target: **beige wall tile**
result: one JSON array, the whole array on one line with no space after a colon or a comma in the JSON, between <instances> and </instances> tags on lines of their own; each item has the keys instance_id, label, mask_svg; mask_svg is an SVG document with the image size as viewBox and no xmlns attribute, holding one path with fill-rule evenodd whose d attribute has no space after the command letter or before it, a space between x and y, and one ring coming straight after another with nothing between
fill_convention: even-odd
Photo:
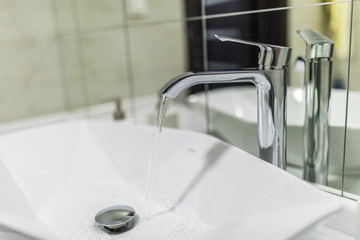
<instances>
[{"instance_id":1,"label":"beige wall tile","mask_svg":"<svg viewBox=\"0 0 360 240\"><path fill-rule=\"evenodd\" d=\"M73 35L61 37L60 41L61 57L61 66L62 76L64 83L64 90L66 98L67 108L72 109L86 106L87 102L86 98L87 96L85 92L85 80L82 74L82 68L79 55L78 42L78 37Z\"/></svg>"},{"instance_id":2,"label":"beige wall tile","mask_svg":"<svg viewBox=\"0 0 360 240\"><path fill-rule=\"evenodd\" d=\"M46 32L53 32L54 28L50 2L49 0L0 0L0 33L27 34L31 33Z\"/></svg>"},{"instance_id":3,"label":"beige wall tile","mask_svg":"<svg viewBox=\"0 0 360 240\"><path fill-rule=\"evenodd\" d=\"M147 3L148 8L144 15L137 15L132 12L131 7L131 0L127 0L127 14L128 20L130 25L142 24L150 22L162 21L173 20L181 20L184 16L184 0L142 0Z\"/></svg>"},{"instance_id":4,"label":"beige wall tile","mask_svg":"<svg viewBox=\"0 0 360 240\"><path fill-rule=\"evenodd\" d=\"M89 98L89 103L92 104L102 102L114 97L120 96L120 97L125 98L129 96L129 91L127 75L125 50L124 39L124 34L122 29L110 31L91 34L83 34L82 39L83 49L82 47L85 75L86 83L86 88Z\"/></svg>"},{"instance_id":5,"label":"beige wall tile","mask_svg":"<svg viewBox=\"0 0 360 240\"><path fill-rule=\"evenodd\" d=\"M130 45L132 61L132 68L134 79L134 83L136 95L140 95L159 91L165 83L175 76L184 72L186 68L186 55L184 27L182 22L175 22L142 27L138 27L130 28Z\"/></svg>"},{"instance_id":6,"label":"beige wall tile","mask_svg":"<svg viewBox=\"0 0 360 240\"><path fill-rule=\"evenodd\" d=\"M75 27L73 12L73 1L75 0L50 0L53 1L53 10L56 12L53 12L56 18L56 21L58 26L57 27L60 32L74 31Z\"/></svg>"},{"instance_id":7,"label":"beige wall tile","mask_svg":"<svg viewBox=\"0 0 360 240\"><path fill-rule=\"evenodd\" d=\"M0 121L7 121L27 117L58 111L64 110L64 100L63 85L61 81L58 65L58 54L53 35L38 34L37 36L24 36L20 37L4 36L0 39L0 112Z\"/></svg>"},{"instance_id":8,"label":"beige wall tile","mask_svg":"<svg viewBox=\"0 0 360 240\"><path fill-rule=\"evenodd\" d=\"M79 15L80 25L81 28L89 28L102 27L115 26L123 24L123 14L122 16L123 8L123 0L74 0L78 2L77 3Z\"/></svg>"}]
</instances>

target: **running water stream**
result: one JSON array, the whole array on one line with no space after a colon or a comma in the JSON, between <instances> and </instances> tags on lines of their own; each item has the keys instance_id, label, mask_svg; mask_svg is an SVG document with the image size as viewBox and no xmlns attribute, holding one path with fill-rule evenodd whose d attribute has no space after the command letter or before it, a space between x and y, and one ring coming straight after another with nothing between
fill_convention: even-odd
<instances>
[{"instance_id":1,"label":"running water stream","mask_svg":"<svg viewBox=\"0 0 360 240\"><path fill-rule=\"evenodd\" d=\"M148 167L147 177L146 192L146 197L147 209L146 218L150 218L151 216L151 208L153 189L156 173L156 168L159 152L159 148L161 140L161 135L164 117L166 110L168 99L167 97L163 96L160 102L159 109L155 125L155 129L153 133L153 138L149 156Z\"/></svg>"}]
</instances>

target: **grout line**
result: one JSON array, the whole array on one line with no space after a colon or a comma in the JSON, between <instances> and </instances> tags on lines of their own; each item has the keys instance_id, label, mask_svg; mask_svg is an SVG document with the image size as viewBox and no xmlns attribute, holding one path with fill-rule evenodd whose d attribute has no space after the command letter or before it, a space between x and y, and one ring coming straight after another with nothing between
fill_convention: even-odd
<instances>
[{"instance_id":1,"label":"grout line","mask_svg":"<svg viewBox=\"0 0 360 240\"><path fill-rule=\"evenodd\" d=\"M135 120L137 116L136 101L135 96L136 98L135 83L133 69L133 61L131 51L131 44L129 28L129 24L127 18L127 5L126 1L123 1L122 6L123 11L122 12L124 24L124 38L126 66L126 72L128 84L130 110L131 117Z\"/></svg>"},{"instance_id":2,"label":"grout line","mask_svg":"<svg viewBox=\"0 0 360 240\"><path fill-rule=\"evenodd\" d=\"M64 66L64 57L63 53L64 51L62 47L61 41L60 30L59 32L58 11L57 6L55 0L50 0L52 15L53 23L55 31L54 35L55 35L56 52L57 58L57 64L59 69L59 73L62 85L63 98L63 102L65 110L70 110L70 97L64 74L65 71Z\"/></svg>"},{"instance_id":3,"label":"grout line","mask_svg":"<svg viewBox=\"0 0 360 240\"><path fill-rule=\"evenodd\" d=\"M89 100L89 91L88 87L86 74L85 70L84 53L82 37L80 33L80 21L78 13L79 12L77 0L71 0L72 12L72 16L74 21L74 25L75 29L74 30L76 34L76 53L77 61L79 65L80 82L82 86L81 88L82 90L82 96L84 101L83 104L84 108L90 104ZM85 111L85 115L89 114Z\"/></svg>"}]
</instances>

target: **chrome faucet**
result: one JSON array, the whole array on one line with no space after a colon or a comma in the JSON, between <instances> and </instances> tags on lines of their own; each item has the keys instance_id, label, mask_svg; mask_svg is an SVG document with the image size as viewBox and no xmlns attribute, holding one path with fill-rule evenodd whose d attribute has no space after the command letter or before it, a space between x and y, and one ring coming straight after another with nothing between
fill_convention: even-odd
<instances>
[{"instance_id":1,"label":"chrome faucet","mask_svg":"<svg viewBox=\"0 0 360 240\"><path fill-rule=\"evenodd\" d=\"M192 86L200 84L223 83L246 82L251 82L256 86L257 92L258 141L259 157L264 160L283 169L286 169L286 91L288 72L287 68L291 53L291 49L287 47L278 46L247 41L223 36L215 35L220 40L246 44L256 46L260 48L260 52L258 62L259 65L257 69L233 71L210 71L193 73L189 72L178 76L169 81L161 90L161 94L165 97L170 98L176 98L182 92Z\"/></svg>"},{"instance_id":2,"label":"chrome faucet","mask_svg":"<svg viewBox=\"0 0 360 240\"><path fill-rule=\"evenodd\" d=\"M304 92L305 92L305 111L304 134L304 166L303 175L305 180L321 184L327 185L328 181L329 136L329 124L328 115L331 90L332 61L331 59L333 54L334 42L326 37L312 30L298 30L299 35L305 40L306 44L305 67Z\"/></svg>"}]
</instances>

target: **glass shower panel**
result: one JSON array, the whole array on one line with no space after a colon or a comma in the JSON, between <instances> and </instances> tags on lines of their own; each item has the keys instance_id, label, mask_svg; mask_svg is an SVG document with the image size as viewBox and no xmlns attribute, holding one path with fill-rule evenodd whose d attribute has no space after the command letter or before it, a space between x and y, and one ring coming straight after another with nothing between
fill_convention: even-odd
<instances>
[{"instance_id":1,"label":"glass shower panel","mask_svg":"<svg viewBox=\"0 0 360 240\"><path fill-rule=\"evenodd\" d=\"M360 78L359 80L360 72L360 49L358 44L360 41L360 1L354 1L353 14L352 39L351 58L349 87L347 124L346 135L345 159L344 178L344 195L349 197L349 193L360 195L360 154L359 150L360 132L360 112L359 108L360 102Z\"/></svg>"}]
</instances>

